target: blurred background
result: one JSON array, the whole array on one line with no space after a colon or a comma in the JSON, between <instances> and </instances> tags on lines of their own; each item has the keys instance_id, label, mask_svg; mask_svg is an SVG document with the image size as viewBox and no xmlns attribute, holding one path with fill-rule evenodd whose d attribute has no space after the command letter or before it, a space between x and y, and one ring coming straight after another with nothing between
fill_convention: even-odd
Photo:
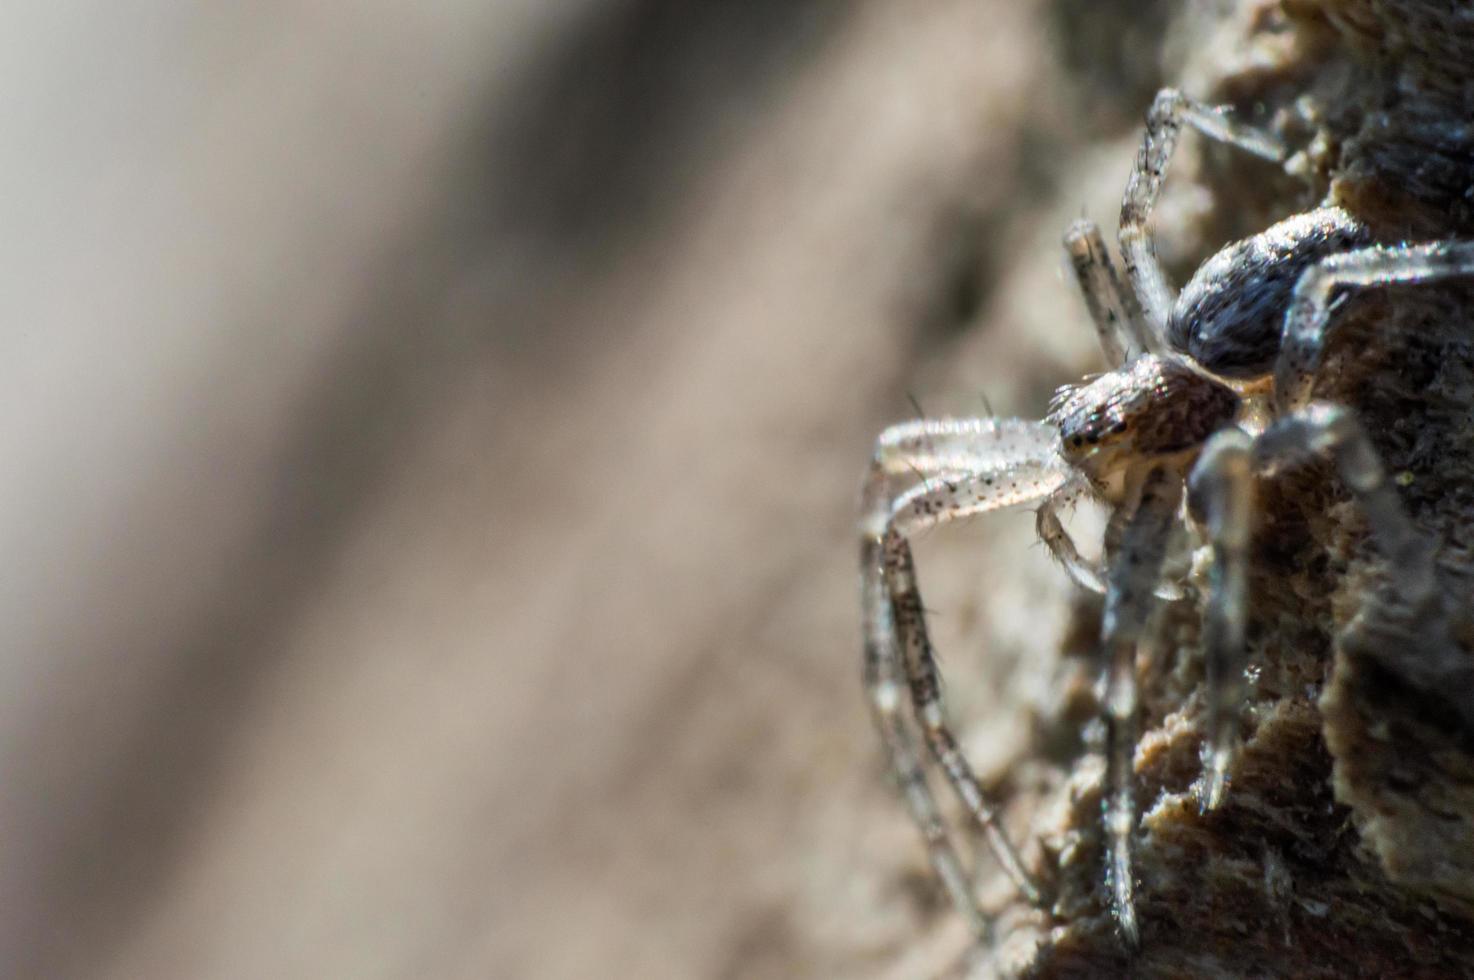
<instances>
[{"instance_id":1,"label":"blurred background","mask_svg":"<svg viewBox=\"0 0 1474 980\"><path fill-rule=\"evenodd\" d=\"M1040 415L1054 386L1100 367L1082 306L1064 278L1059 236L1083 212L1111 227L1145 107L1175 55L1162 45L1170 4L1115 0L769 0L726 4L652 0L186 4L74 2L8 5L0 48L0 487L0 773L0 970L6 977L692 977L915 976L945 965L967 942L927 876L922 849L889 789L860 698L852 518L859 473L874 434L920 399L927 411ZM1027 514L925 544L942 648L965 671L981 654L946 642L983 622L997 663L1054 653L1066 628L1064 584L1031 544ZM1049 692L1014 690L1004 670L957 697L1007 748L1019 707Z\"/></svg>"}]
</instances>

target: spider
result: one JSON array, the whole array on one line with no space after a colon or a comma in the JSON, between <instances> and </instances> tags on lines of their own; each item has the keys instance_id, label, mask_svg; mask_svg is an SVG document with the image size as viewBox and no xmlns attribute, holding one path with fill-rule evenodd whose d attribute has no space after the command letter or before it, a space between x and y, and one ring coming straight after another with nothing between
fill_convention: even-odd
<instances>
[{"instance_id":1,"label":"spider","mask_svg":"<svg viewBox=\"0 0 1474 980\"><path fill-rule=\"evenodd\" d=\"M1380 244L1358 219L1330 202L1219 250L1176 295L1155 254L1148 220L1183 125L1277 163L1288 156L1279 138L1167 88L1154 100L1122 205L1118 237L1129 289L1123 286L1096 225L1081 220L1064 241L1111 372L1058 393L1045 420L923 419L892 426L880 434L864 481L860 527L864 687L895 778L951 901L981 935L987 924L928 782L914 731L901 712L906 696L928 751L1022 896L1042 908L1047 896L1008 838L947 721L937 660L928 636L910 538L935 525L1018 505L1035 505L1037 534L1075 584L1105 594L1098 650L1106 741L1104 829L1109 908L1128 947L1139 943L1132 868L1136 814L1131 766L1136 740L1136 646L1154 602L1193 597L1190 588L1159 580L1169 537L1185 510L1212 546L1202 632L1207 710L1202 777L1195 786L1201 808L1211 810L1224 799L1244 699L1248 544L1254 513L1254 480L1311 456L1328 455L1368 521L1373 541L1408 605L1439 616L1432 547L1414 529L1366 433L1349 409L1311 398L1314 377L1340 297L1350 288L1426 282L1474 272L1474 241ZM1100 563L1082 557L1056 513L1081 499L1095 499L1110 509ZM1256 406L1272 418L1256 425Z\"/></svg>"}]
</instances>

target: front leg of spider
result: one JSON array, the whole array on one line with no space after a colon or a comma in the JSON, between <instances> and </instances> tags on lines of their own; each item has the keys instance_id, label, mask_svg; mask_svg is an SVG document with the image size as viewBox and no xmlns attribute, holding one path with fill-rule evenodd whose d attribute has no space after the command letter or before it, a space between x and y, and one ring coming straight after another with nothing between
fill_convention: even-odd
<instances>
[{"instance_id":1,"label":"front leg of spider","mask_svg":"<svg viewBox=\"0 0 1474 980\"><path fill-rule=\"evenodd\" d=\"M908 698L927 745L972 818L982 827L993 853L1027 899L1041 904L1041 893L997 821L995 811L972 772L946 720L936 659L929 640L908 537L938 524L1044 498L1060 487L1071 475L1057 454L1055 430L1048 425L1008 420L920 420L889 428L879 439L863 488L860 546L864 644L864 682L873 717L907 807L928 848L930 859L953 903L980 936L986 933L987 922L975 899L970 878L925 777L915 738L900 711ZM915 482L898 493L893 485L902 479Z\"/></svg>"},{"instance_id":2,"label":"front leg of spider","mask_svg":"<svg viewBox=\"0 0 1474 980\"><path fill-rule=\"evenodd\" d=\"M866 539L861 543L862 603L865 610L863 653L863 682L873 721L888 757L892 777L926 846L929 860L954 906L978 935L984 934L987 924L973 897L971 878L949 835L941 813L926 779L915 737L899 713L904 700L904 676L896 653L895 624L882 569L880 539Z\"/></svg>"},{"instance_id":3,"label":"front leg of spider","mask_svg":"<svg viewBox=\"0 0 1474 980\"><path fill-rule=\"evenodd\" d=\"M915 715L930 750L962 804L983 831L993 853L1023 895L1033 904L1042 904L1042 891L1025 869L1021 857L999 823L995 806L980 785L947 719L940 674L925 623L925 610L916 581L914 564L908 540L898 531L890 530L882 541L885 577L903 653L903 660Z\"/></svg>"}]
</instances>

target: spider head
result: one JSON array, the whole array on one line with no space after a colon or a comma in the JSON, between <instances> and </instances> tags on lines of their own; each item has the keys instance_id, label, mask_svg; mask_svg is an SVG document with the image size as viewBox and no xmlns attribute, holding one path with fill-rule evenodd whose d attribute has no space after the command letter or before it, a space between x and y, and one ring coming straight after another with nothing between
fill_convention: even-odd
<instances>
[{"instance_id":1,"label":"spider head","mask_svg":"<svg viewBox=\"0 0 1474 980\"><path fill-rule=\"evenodd\" d=\"M1241 408L1240 398L1232 389L1195 369L1178 356L1143 356L1123 369L1099 377L1086 384L1060 390L1052 406L1049 421L1059 429L1061 454L1067 462L1084 473L1109 500L1118 494L1123 473L1136 462L1180 460L1185 469L1211 435L1234 422Z\"/></svg>"}]
</instances>

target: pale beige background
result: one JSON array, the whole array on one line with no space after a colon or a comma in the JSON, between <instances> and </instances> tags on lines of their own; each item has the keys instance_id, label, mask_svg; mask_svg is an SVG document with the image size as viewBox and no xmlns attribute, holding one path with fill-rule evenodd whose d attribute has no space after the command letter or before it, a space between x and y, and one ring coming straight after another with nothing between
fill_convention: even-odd
<instances>
[{"instance_id":1,"label":"pale beige background","mask_svg":"<svg viewBox=\"0 0 1474 980\"><path fill-rule=\"evenodd\" d=\"M0 973L20 977L481 977L913 975L960 949L944 914L938 941L919 846L887 790L859 698L850 521L858 473L872 435L918 391L935 411L976 411L980 390L1005 412L1039 413L1051 386L1096 366L1079 304L1060 278L1059 232L1083 208L1108 221L1156 66L1122 53L1158 28L1135 5L983 0L728 5L714 12L672 1L195 4L72 2L11 5L0 38L0 630ZM998 615L1002 657L1051 648L1059 584L1029 541L1026 520L958 539L973 572L937 589L942 618ZM1017 693L995 680L962 701L1007 739Z\"/></svg>"}]
</instances>

